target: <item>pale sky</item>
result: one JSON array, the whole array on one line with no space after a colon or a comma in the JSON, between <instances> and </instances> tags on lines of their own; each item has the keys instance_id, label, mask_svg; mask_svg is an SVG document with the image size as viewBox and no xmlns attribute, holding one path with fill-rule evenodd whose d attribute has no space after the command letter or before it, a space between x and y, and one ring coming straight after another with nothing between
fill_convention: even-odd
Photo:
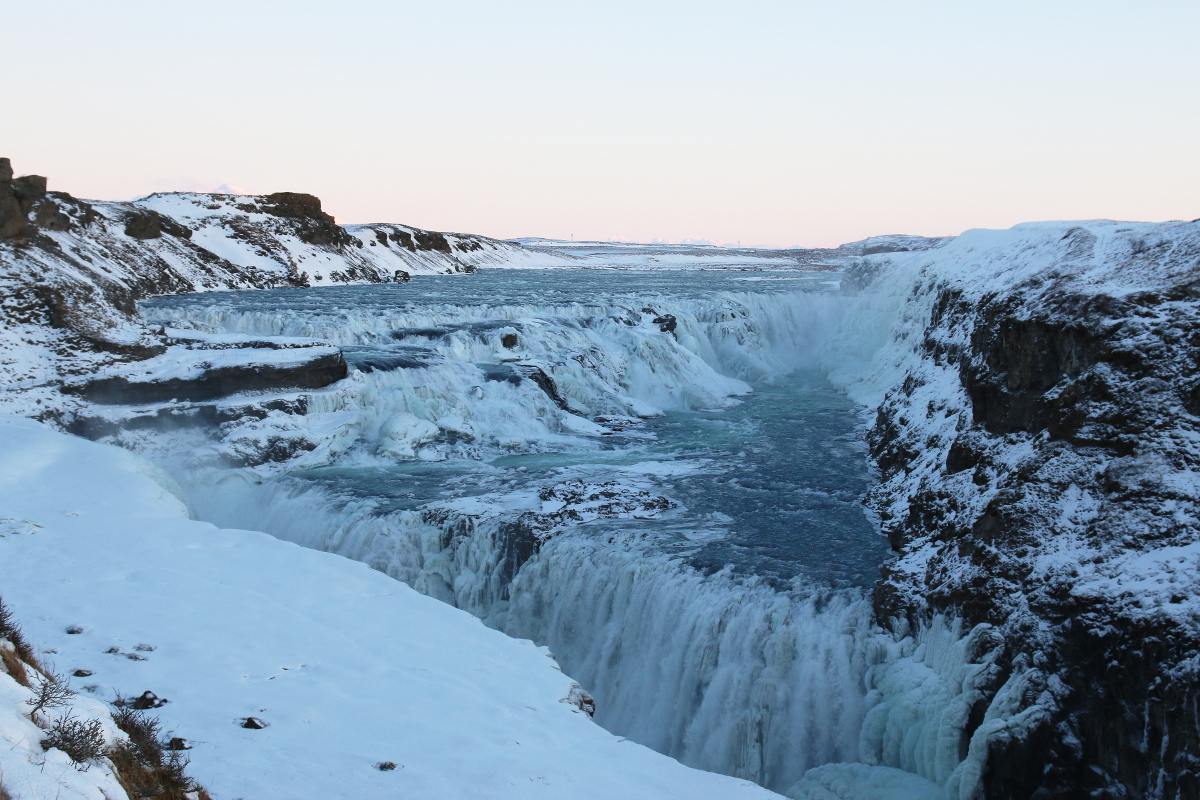
<instances>
[{"instance_id":1,"label":"pale sky","mask_svg":"<svg viewBox=\"0 0 1200 800\"><path fill-rule=\"evenodd\" d=\"M209 190L228 183L258 193L285 190L315 193L341 222L394 221L431 229L491 235L633 240L702 238L771 246L829 246L879 233L939 235L1040 219L1192 219L1200 216L1200 4L1193 0L1126 2L829 0L825 2L471 2L247 2L82 2L8 3L4 11L6 80L0 150L18 172L48 175L51 187L90 199L125 199L159 190Z\"/></svg>"}]
</instances>

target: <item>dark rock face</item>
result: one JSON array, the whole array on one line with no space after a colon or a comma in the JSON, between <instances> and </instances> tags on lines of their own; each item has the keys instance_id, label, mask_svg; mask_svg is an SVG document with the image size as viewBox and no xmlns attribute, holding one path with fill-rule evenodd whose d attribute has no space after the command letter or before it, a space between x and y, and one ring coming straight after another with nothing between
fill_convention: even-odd
<instances>
[{"instance_id":1,"label":"dark rock face","mask_svg":"<svg viewBox=\"0 0 1200 800\"><path fill-rule=\"evenodd\" d=\"M999 740L989 749L982 793L985 798L1200 798L1200 618L1184 607L1186 592L1161 602L1133 585L1124 593L1094 588L1119 582L1131 558L1194 542L1200 511L1193 471L1200 468L1197 376L1200 372L1200 292L1191 281L1119 298L1061 288L1035 278L1007 292L972 301L951 284L939 288L923 343L927 373L913 373L882 403L869 441L883 480L869 497L900 560L886 568L874 595L877 617L886 624L916 625L933 612L993 625L1003 634L1005 672L1032 670L1031 692L1023 707L1046 705L1047 719L1028 736ZM953 399L931 393L931 375L956 373L968 403L956 420ZM1096 237L1076 229L1063 247L1091 247ZM910 554L923 566L908 567Z\"/></svg>"},{"instance_id":2,"label":"dark rock face","mask_svg":"<svg viewBox=\"0 0 1200 800\"><path fill-rule=\"evenodd\" d=\"M262 210L275 216L300 221L302 225L299 235L301 240L309 244L342 247L359 242L336 223L334 217L324 212L319 198L308 194L288 192L280 192L265 196Z\"/></svg>"},{"instance_id":3,"label":"dark rock face","mask_svg":"<svg viewBox=\"0 0 1200 800\"><path fill-rule=\"evenodd\" d=\"M103 404L126 404L133 405L164 402L174 400L201 401L224 397L238 392L274 389L307 389L320 388L345 378L349 371L341 352L320 355L302 364L286 365L251 364L217 367L206 370L200 377L192 379L176 378L159 381L134 381L125 376L111 376L90 381L72 390L92 402Z\"/></svg>"},{"instance_id":4,"label":"dark rock face","mask_svg":"<svg viewBox=\"0 0 1200 800\"><path fill-rule=\"evenodd\" d=\"M305 394L294 397L278 397L240 405L228 403L178 403L159 406L137 413L122 413L115 420L101 409L77 413L65 427L71 433L94 440L117 435L127 431L150 430L165 431L198 428L215 428L226 423L266 419L273 410L289 415L304 416L308 411L308 399Z\"/></svg>"},{"instance_id":5,"label":"dark rock face","mask_svg":"<svg viewBox=\"0 0 1200 800\"><path fill-rule=\"evenodd\" d=\"M17 178L11 181L11 189L20 206L21 213L27 215L32 212L37 203L47 195L47 179L41 176L31 175Z\"/></svg>"},{"instance_id":6,"label":"dark rock face","mask_svg":"<svg viewBox=\"0 0 1200 800\"><path fill-rule=\"evenodd\" d=\"M54 201L49 199L44 199L37 205L34 221L39 228L50 231L66 231L70 229L71 225L70 217L64 213Z\"/></svg>"},{"instance_id":7,"label":"dark rock face","mask_svg":"<svg viewBox=\"0 0 1200 800\"><path fill-rule=\"evenodd\" d=\"M13 181L13 172L10 160L6 158L0 158L0 238L10 238L17 235L27 223L27 211L23 211L20 195Z\"/></svg>"},{"instance_id":8,"label":"dark rock face","mask_svg":"<svg viewBox=\"0 0 1200 800\"><path fill-rule=\"evenodd\" d=\"M670 314L656 316L653 320L654 324L658 324L662 333L669 333L673 334L677 327L677 320L675 316Z\"/></svg>"},{"instance_id":9,"label":"dark rock face","mask_svg":"<svg viewBox=\"0 0 1200 800\"><path fill-rule=\"evenodd\" d=\"M177 223L164 215L148 210L142 210L129 216L126 221L124 231L127 236L142 240L160 238L164 232L180 238L191 239L192 231L188 228Z\"/></svg>"},{"instance_id":10,"label":"dark rock face","mask_svg":"<svg viewBox=\"0 0 1200 800\"><path fill-rule=\"evenodd\" d=\"M448 254L452 252L449 242L443 234L435 232L425 231L419 231L414 233L414 238L417 250L429 250L436 251Z\"/></svg>"},{"instance_id":11,"label":"dark rock face","mask_svg":"<svg viewBox=\"0 0 1200 800\"><path fill-rule=\"evenodd\" d=\"M506 381L515 385L519 385L523 379L528 379L540 388L560 409L570 412L571 408L567 400L561 393L552 377L539 365L499 363L497 364L482 364L478 365L484 373L485 380L500 382Z\"/></svg>"}]
</instances>

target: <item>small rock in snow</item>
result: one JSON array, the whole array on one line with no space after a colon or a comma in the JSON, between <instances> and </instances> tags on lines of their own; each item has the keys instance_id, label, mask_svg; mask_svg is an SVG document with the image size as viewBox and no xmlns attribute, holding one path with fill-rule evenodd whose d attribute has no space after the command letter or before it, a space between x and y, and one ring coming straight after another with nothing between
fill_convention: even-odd
<instances>
[{"instance_id":1,"label":"small rock in snow","mask_svg":"<svg viewBox=\"0 0 1200 800\"><path fill-rule=\"evenodd\" d=\"M160 698L152 692L148 690L141 695L129 702L129 704L133 709L140 710L159 708L170 701L164 698Z\"/></svg>"}]
</instances>

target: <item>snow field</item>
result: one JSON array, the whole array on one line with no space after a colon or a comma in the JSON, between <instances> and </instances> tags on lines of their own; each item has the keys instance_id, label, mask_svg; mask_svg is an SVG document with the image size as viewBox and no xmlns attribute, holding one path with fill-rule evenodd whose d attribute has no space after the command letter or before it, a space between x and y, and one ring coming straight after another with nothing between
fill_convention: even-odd
<instances>
[{"instance_id":1,"label":"snow field","mask_svg":"<svg viewBox=\"0 0 1200 800\"><path fill-rule=\"evenodd\" d=\"M192 772L219 797L610 798L770 797L770 793L746 781L693 770L639 745L611 736L565 699L573 685L543 649L490 630L470 616L353 561L284 543L265 534L223 529L189 519L185 504L157 479L157 469L129 452L60 434L27 419L0 419L0 506L6 514L41 523L36 533L11 533L0 539L0 585L31 639L52 651L59 669L92 669L96 696L152 692L171 701L158 711L167 732L191 741ZM238 722L253 715L269 723L263 730L244 729ZM84 627L82 635L64 633L70 624ZM390 760L398 766L385 772L374 766Z\"/></svg>"}]
</instances>

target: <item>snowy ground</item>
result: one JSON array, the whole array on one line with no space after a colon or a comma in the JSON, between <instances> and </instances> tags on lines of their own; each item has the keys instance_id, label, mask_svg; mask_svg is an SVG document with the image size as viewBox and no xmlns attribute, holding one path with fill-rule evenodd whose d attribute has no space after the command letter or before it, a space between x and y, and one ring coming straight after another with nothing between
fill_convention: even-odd
<instances>
[{"instance_id":1,"label":"snowy ground","mask_svg":"<svg viewBox=\"0 0 1200 800\"><path fill-rule=\"evenodd\" d=\"M767 798L775 795L748 782L695 770L602 730L568 698L574 686L544 650L486 628L479 621L356 562L289 544L260 533L222 529L187 518L187 510L153 466L126 451L65 435L30 420L6 416L0 422L0 505L7 519L0 545L0 585L29 636L61 670L92 670L76 687L104 699L150 691L171 701L159 710L166 731L191 741L192 772L219 798L385 797L440 798ZM245 729L239 723L252 715L268 723L264 729ZM10 760L26 754L0 750L0 769ZM376 767L394 761L393 771Z\"/></svg>"}]
</instances>

